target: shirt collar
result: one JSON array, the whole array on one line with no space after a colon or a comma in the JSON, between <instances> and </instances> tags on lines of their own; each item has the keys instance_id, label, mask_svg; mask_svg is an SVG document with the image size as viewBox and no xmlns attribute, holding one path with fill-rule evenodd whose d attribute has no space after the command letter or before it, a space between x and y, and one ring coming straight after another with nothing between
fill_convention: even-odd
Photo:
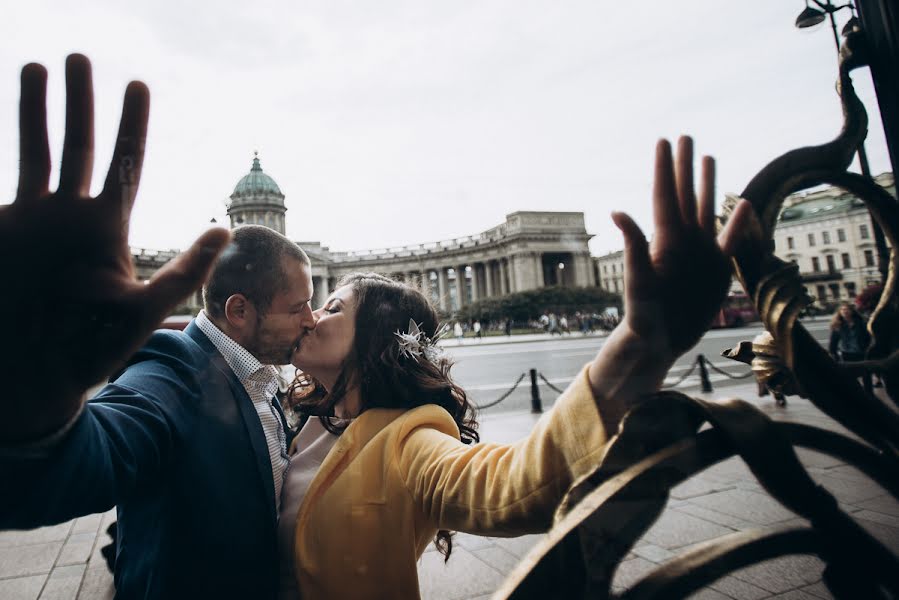
<instances>
[{"instance_id":1,"label":"shirt collar","mask_svg":"<svg viewBox=\"0 0 899 600\"><path fill-rule=\"evenodd\" d=\"M212 321L205 312L205 310L201 310L197 316L196 323L199 328L209 339L221 354L229 366L244 386L248 384L265 386L273 388L272 395L277 389L278 370L272 365L264 365L250 352L223 332Z\"/></svg>"}]
</instances>

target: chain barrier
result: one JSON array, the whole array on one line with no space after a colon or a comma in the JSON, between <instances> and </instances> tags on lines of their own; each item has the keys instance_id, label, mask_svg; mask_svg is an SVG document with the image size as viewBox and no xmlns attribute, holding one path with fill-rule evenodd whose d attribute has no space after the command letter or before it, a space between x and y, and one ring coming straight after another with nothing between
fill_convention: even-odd
<instances>
[{"instance_id":1,"label":"chain barrier","mask_svg":"<svg viewBox=\"0 0 899 600\"><path fill-rule=\"evenodd\" d=\"M753 371L738 375L734 375L720 369L707 360L705 360L707 366L711 367L712 370L731 379L744 379L752 375L753 375Z\"/></svg>"},{"instance_id":2,"label":"chain barrier","mask_svg":"<svg viewBox=\"0 0 899 600\"><path fill-rule=\"evenodd\" d=\"M731 379L744 379L754 374L752 371L738 375L734 375L723 370L717 367L713 364L701 354L698 354L691 367L673 383L662 386L662 389L670 389L676 387L692 376L698 365L702 369L701 363L718 373ZM507 398L515 391L522 381L527 375L527 373L522 373L509 390L508 390L497 399L487 404L474 406L478 410L483 410L495 406ZM552 383L541 373L536 373L544 384L557 393L562 394L563 390L559 388Z\"/></svg>"},{"instance_id":3,"label":"chain barrier","mask_svg":"<svg viewBox=\"0 0 899 600\"><path fill-rule=\"evenodd\" d=\"M526 376L526 373L522 373L510 389L501 396L496 400L487 404L483 405L475 405L476 410L483 410L489 408L498 404L504 400L510 395L511 395L521 382Z\"/></svg>"},{"instance_id":4,"label":"chain barrier","mask_svg":"<svg viewBox=\"0 0 899 600\"><path fill-rule=\"evenodd\" d=\"M671 384L661 386L663 390L664 389L673 388L677 386L693 374L701 359L701 355L699 355L694 361L689 370L684 373L678 380Z\"/></svg>"},{"instance_id":5,"label":"chain barrier","mask_svg":"<svg viewBox=\"0 0 899 600\"><path fill-rule=\"evenodd\" d=\"M551 389L560 394L564 391L560 389L551 383L542 373L538 373L538 375L547 386Z\"/></svg>"}]
</instances>

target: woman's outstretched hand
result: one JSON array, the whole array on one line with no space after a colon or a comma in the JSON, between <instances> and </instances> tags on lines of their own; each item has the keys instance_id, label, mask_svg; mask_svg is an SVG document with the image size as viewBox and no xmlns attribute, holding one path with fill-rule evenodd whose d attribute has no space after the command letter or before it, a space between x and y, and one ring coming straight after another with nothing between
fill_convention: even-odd
<instances>
[{"instance_id":1,"label":"woman's outstretched hand","mask_svg":"<svg viewBox=\"0 0 899 600\"><path fill-rule=\"evenodd\" d=\"M647 394L657 391L675 360L698 342L719 309L730 285L731 267L729 259L752 216L752 206L744 200L738 204L722 232L716 237L714 207L714 161L708 157L703 158L699 197L694 192L692 139L684 137L679 140L677 159L673 161L670 144L663 139L657 144L653 194L655 233L652 242L648 243L638 225L625 213L613 213L613 219L625 236L625 318L611 334L588 369L588 376L605 430L611 435L627 410Z\"/></svg>"},{"instance_id":2,"label":"woman's outstretched hand","mask_svg":"<svg viewBox=\"0 0 899 600\"><path fill-rule=\"evenodd\" d=\"M51 165L47 131L46 100L47 72L41 65L29 64L22 69L20 113L20 174L15 202L0 208L0 269L6 282L0 295L0 311L7 319L0 335L0 445L27 441L55 431L79 410L86 389L110 374L142 344L163 318L184 298L203 283L213 263L230 238L226 229L209 230L187 251L158 271L148 283L137 281L128 244L129 221L140 178L149 110L149 93L144 83L132 82L126 90L117 141L104 188L95 198L89 195L93 163L93 94L90 63L85 56L71 55L66 62L66 125L58 189L49 191Z\"/></svg>"},{"instance_id":3,"label":"woman's outstretched hand","mask_svg":"<svg viewBox=\"0 0 899 600\"><path fill-rule=\"evenodd\" d=\"M751 215L751 206L745 201L738 204L725 227L716 238L714 208L715 166L712 157L703 157L698 199L694 189L693 164L693 141L688 137L680 137L676 157L672 159L671 145L665 139L658 142L656 152L653 197L655 235L649 244L636 223L625 213L613 213L613 220L623 233L625 241L625 325L638 337L675 359L694 346L710 325L730 286L731 272L730 258Z\"/></svg>"}]
</instances>

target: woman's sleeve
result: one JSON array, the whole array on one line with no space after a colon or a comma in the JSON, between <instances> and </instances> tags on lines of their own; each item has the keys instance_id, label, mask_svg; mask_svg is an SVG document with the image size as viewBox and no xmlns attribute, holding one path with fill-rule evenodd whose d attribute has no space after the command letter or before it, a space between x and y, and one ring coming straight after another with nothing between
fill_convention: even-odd
<instances>
[{"instance_id":1,"label":"woman's sleeve","mask_svg":"<svg viewBox=\"0 0 899 600\"><path fill-rule=\"evenodd\" d=\"M442 427L409 419L398 436L395 463L412 498L429 520L440 528L486 535L519 535L524 533L544 531L550 526L555 508L574 481L598 467L604 455L608 436L602 425L585 368L558 399L552 409L541 417L528 437L512 445L485 443L473 445L461 444L451 418L446 414L447 423Z\"/></svg>"},{"instance_id":2,"label":"woman's sleeve","mask_svg":"<svg viewBox=\"0 0 899 600\"><path fill-rule=\"evenodd\" d=\"M837 353L839 337L839 329L832 329L831 332L829 344L829 351L832 356L836 357Z\"/></svg>"}]
</instances>

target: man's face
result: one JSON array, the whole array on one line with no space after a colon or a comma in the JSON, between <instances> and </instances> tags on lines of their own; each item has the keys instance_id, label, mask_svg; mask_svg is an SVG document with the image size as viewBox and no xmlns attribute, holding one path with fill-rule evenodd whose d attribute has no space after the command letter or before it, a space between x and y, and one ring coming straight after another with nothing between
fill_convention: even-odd
<instances>
[{"instance_id":1,"label":"man's face","mask_svg":"<svg viewBox=\"0 0 899 600\"><path fill-rule=\"evenodd\" d=\"M282 263L284 286L280 292L276 293L268 310L263 313L257 312L255 326L244 345L261 363L277 365L289 364L292 355L298 347L306 333L315 327L315 322L310 305L313 293L313 287L310 267L293 258L283 258Z\"/></svg>"}]
</instances>

